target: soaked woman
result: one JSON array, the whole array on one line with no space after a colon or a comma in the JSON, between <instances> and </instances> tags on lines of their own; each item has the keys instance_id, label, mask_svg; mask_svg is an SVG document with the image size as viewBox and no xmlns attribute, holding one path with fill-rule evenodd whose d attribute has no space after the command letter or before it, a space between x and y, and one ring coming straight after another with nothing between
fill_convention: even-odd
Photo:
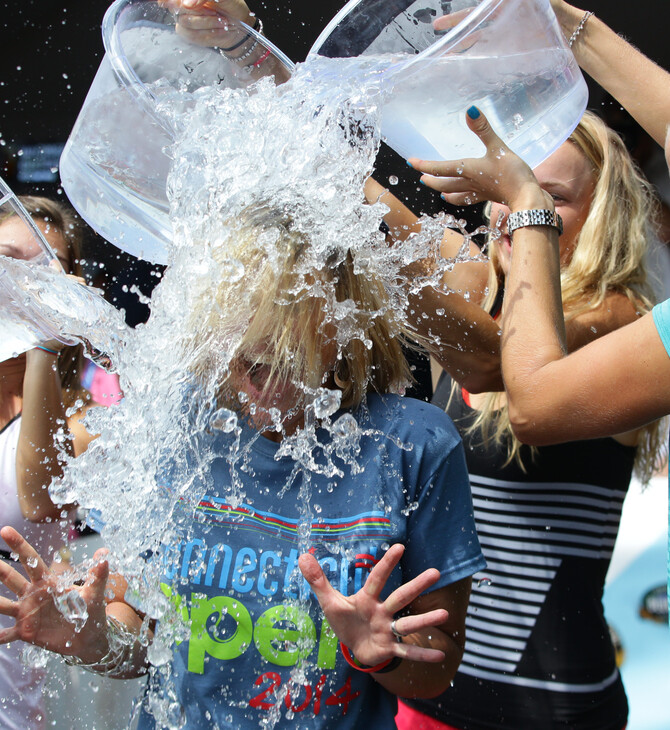
<instances>
[{"instance_id":1,"label":"soaked woman","mask_svg":"<svg viewBox=\"0 0 670 730\"><path fill-rule=\"evenodd\" d=\"M154 689L146 703L158 711L174 701L183 708L185 727L257 727L263 721L281 727L394 728L396 695L429 697L445 691L461 659L471 575L484 566L475 531L466 468L460 440L449 418L436 407L395 394L410 377L400 345L404 330L380 281L349 251L333 251L325 263L286 212L257 204L235 223L234 245L213 256L244 263L243 280L203 292L205 341L193 348L191 401L198 402L199 384L218 377L216 413L212 428L197 434L198 452L216 457L196 479L199 502L176 515L171 539L162 556L162 588L186 623L169 666L169 683L151 676ZM14 529L4 528L1 536L20 558L28 577L3 564L0 578L17 597L0 601L0 611L14 620L13 627L0 632L0 642L22 639L62 654L94 672L127 678L147 671L147 640L139 641L143 617L119 594L106 598L108 567L103 559L91 569L85 587L74 588L88 605L88 620L78 634L57 610L48 591L55 578L33 549ZM187 476L174 465L164 468L165 489L175 491ZM221 352L237 337L234 355L222 369ZM139 727L152 727L153 721L145 711ZM272 258L261 243L274 240ZM241 317L240 301L249 306Z\"/></svg>"}]
</instances>

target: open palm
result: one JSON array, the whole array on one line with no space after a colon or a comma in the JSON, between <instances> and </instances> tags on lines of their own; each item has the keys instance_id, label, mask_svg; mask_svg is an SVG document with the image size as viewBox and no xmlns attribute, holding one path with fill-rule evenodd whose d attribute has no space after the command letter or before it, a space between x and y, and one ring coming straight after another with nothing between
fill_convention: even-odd
<instances>
[{"instance_id":1,"label":"open palm","mask_svg":"<svg viewBox=\"0 0 670 730\"><path fill-rule=\"evenodd\" d=\"M72 586L69 590L76 591L85 603L88 616L79 631L75 630L75 623L68 621L57 607L54 598L63 595L63 590L58 585L57 577L47 566L31 545L14 528L4 527L0 534L12 551L16 553L27 574L27 578L6 563L0 562L0 579L5 586L16 595L16 600L0 597L0 613L14 618L15 626L0 630L0 643L22 640L63 655L76 655L84 661L94 662L107 651L105 632L99 629L105 625L105 599L104 595L108 574L108 563L102 559L90 569L84 586Z\"/></svg>"}]
</instances>

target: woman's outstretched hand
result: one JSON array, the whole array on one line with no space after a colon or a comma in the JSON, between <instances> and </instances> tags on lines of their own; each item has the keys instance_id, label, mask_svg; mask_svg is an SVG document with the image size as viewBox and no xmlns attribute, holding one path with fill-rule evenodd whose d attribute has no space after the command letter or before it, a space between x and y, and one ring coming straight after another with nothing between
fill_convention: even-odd
<instances>
[{"instance_id":1,"label":"woman's outstretched hand","mask_svg":"<svg viewBox=\"0 0 670 730\"><path fill-rule=\"evenodd\" d=\"M0 597L0 613L15 618L14 627L0 630L0 644L21 640L63 655L75 655L87 663L93 663L106 654L108 647L106 632L105 593L108 575L108 563L102 558L100 550L96 555L97 561L90 570L83 586L73 586L66 591L76 591L86 605L88 616L79 631L75 631L75 624L67 620L56 605L54 600L65 595L58 583L58 576L50 570L35 550L17 531L10 527L3 527L0 534L11 551L17 554L28 578L4 562L0 560L0 579L9 590L16 595L16 600Z\"/></svg>"},{"instance_id":2,"label":"woman's outstretched hand","mask_svg":"<svg viewBox=\"0 0 670 730\"><path fill-rule=\"evenodd\" d=\"M332 587L314 556L305 553L298 559L301 572L314 592L330 625L337 636L351 651L359 662L374 666L394 657L424 662L443 662L446 653L436 649L420 647L409 643L398 643L390 628L396 614L406 607L439 579L439 570L429 569L394 591L382 602L379 597L388 579L404 552L404 545L394 544L371 571L362 589L352 596L346 597ZM395 622L395 629L405 636L421 630L439 626L447 620L448 614L445 609L436 609L423 614L400 617Z\"/></svg>"},{"instance_id":3,"label":"woman's outstretched hand","mask_svg":"<svg viewBox=\"0 0 670 730\"><path fill-rule=\"evenodd\" d=\"M492 201L504 204L511 208L536 207L554 207L550 196L541 189L532 171L525 162L509 149L493 130L485 116L475 107L471 107L466 114L467 125L480 139L486 147L486 153L483 157L449 161L428 161L411 158L407 162L415 169L425 174L420 179L426 185L441 192L444 199L453 205L468 205L483 201Z\"/></svg>"}]
</instances>

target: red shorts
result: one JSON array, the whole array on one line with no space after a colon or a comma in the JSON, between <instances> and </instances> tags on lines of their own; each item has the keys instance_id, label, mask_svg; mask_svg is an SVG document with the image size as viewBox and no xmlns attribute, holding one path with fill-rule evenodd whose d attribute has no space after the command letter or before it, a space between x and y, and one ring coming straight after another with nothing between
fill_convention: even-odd
<instances>
[{"instance_id":1,"label":"red shorts","mask_svg":"<svg viewBox=\"0 0 670 730\"><path fill-rule=\"evenodd\" d=\"M410 707L399 700L398 703L398 711L395 719L398 730L459 730L451 726L443 723ZM626 730L626 726L622 729Z\"/></svg>"},{"instance_id":2,"label":"red shorts","mask_svg":"<svg viewBox=\"0 0 670 730\"><path fill-rule=\"evenodd\" d=\"M459 730L451 726L443 723L410 707L399 700L398 703L398 711L395 719L398 730Z\"/></svg>"}]
</instances>

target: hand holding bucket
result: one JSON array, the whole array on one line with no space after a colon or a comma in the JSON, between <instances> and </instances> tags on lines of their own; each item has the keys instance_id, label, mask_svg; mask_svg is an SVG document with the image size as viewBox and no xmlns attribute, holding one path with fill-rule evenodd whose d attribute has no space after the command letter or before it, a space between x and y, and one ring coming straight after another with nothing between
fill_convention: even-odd
<instances>
[{"instance_id":1,"label":"hand holding bucket","mask_svg":"<svg viewBox=\"0 0 670 730\"><path fill-rule=\"evenodd\" d=\"M167 264L172 235L166 186L171 147L175 138L175 126L188 110L189 96L204 88L239 88L248 86L263 76L273 76L277 84L289 78L294 64L257 31L235 19L245 12L246 5L238 0L195 2L191 0L118 0L108 9L103 22L103 40L106 52L60 160L61 181L70 200L81 216L96 232L130 254L156 263ZM230 44L218 48L215 43Z\"/></svg>"},{"instance_id":2,"label":"hand holding bucket","mask_svg":"<svg viewBox=\"0 0 670 730\"><path fill-rule=\"evenodd\" d=\"M382 133L388 144L402 156L436 160L478 156L484 153L483 145L465 126L462 111L474 105L484 112L507 145L533 167L545 159L569 136L584 112L588 96L586 84L559 27L548 0L471 0L452 7L456 11L445 17L442 0L351 0L335 17L314 44L311 53L332 58L389 54L389 66L386 75L386 99L382 105Z\"/></svg>"}]
</instances>

